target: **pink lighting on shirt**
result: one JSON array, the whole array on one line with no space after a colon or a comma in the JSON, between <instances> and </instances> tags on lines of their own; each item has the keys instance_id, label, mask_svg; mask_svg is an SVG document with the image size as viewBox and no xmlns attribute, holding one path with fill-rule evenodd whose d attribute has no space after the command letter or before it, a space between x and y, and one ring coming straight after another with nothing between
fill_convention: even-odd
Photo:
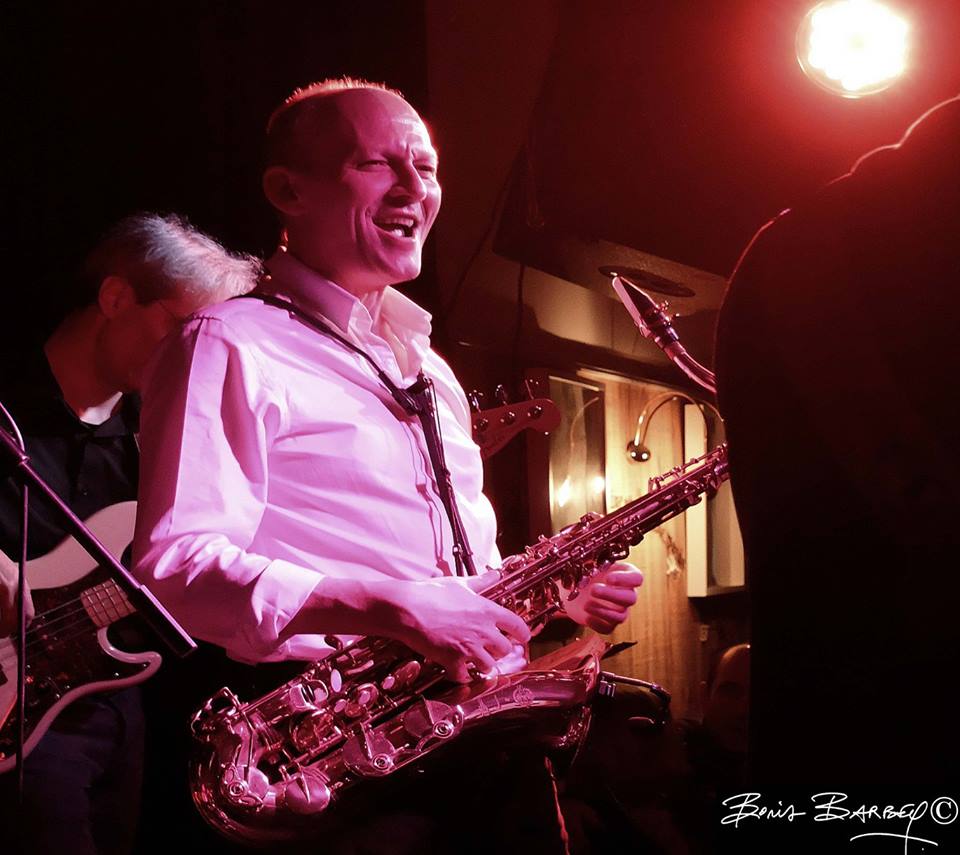
<instances>
[{"instance_id":1,"label":"pink lighting on shirt","mask_svg":"<svg viewBox=\"0 0 960 855\"><path fill-rule=\"evenodd\" d=\"M366 361L277 308L245 298L206 309L166 341L149 370L143 403L140 496L134 554L138 574L191 634L225 648L232 657L246 661L319 658L330 651L322 634L286 634L285 628L324 576L422 581L453 574L451 529L437 492L421 426L401 412ZM324 318L370 355L398 386L410 386L420 369L433 380L447 464L478 568L500 565L494 513L482 490L482 465L472 436L468 401L449 367L429 346L430 316L396 290L388 289L375 319L358 299L319 276L287 252L270 259L271 287L307 311Z\"/></svg>"}]
</instances>

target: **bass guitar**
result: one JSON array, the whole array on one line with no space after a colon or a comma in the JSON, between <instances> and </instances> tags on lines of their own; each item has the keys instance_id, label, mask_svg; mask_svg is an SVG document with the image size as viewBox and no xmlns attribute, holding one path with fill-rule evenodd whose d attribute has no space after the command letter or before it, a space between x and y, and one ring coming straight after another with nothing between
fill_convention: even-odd
<instances>
[{"instance_id":1,"label":"bass guitar","mask_svg":"<svg viewBox=\"0 0 960 855\"><path fill-rule=\"evenodd\" d=\"M155 673L162 661L159 652L128 653L115 648L107 635L110 625L135 612L125 594L74 538L69 537L49 553L26 563L26 578L34 603L36 615L26 630L25 730L24 757L30 752L60 712L73 701L91 693L116 690L138 683ZM17 731L16 697L18 654L15 637L0 638L0 774L14 766ZM120 555L132 539L137 503L130 501L106 507L86 520L86 525L113 555Z\"/></svg>"},{"instance_id":2,"label":"bass guitar","mask_svg":"<svg viewBox=\"0 0 960 855\"><path fill-rule=\"evenodd\" d=\"M552 431L560 424L561 414L556 404L548 398L531 398L511 404L507 403L505 395L499 395L500 406L488 409L479 409L482 396L474 390L469 396L472 410L472 437L479 447L482 459L487 460L499 451L515 436L527 428L546 433Z\"/></svg>"}]
</instances>

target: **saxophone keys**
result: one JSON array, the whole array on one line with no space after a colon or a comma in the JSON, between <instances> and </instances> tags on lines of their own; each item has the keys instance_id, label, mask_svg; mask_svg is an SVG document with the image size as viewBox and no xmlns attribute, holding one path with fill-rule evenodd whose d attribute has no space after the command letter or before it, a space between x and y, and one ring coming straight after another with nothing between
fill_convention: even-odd
<instances>
[{"instance_id":1,"label":"saxophone keys","mask_svg":"<svg viewBox=\"0 0 960 855\"><path fill-rule=\"evenodd\" d=\"M356 688L345 705L342 713L349 718L357 718L366 715L379 698L380 694L378 689L373 683L367 683Z\"/></svg>"},{"instance_id":2,"label":"saxophone keys","mask_svg":"<svg viewBox=\"0 0 960 855\"><path fill-rule=\"evenodd\" d=\"M405 730L415 738L419 740L429 736L441 739L447 739L455 735L459 730L462 724L462 716L454 707L439 701L433 701L421 698L419 703L414 706L403 715L402 722Z\"/></svg>"},{"instance_id":3,"label":"saxophone keys","mask_svg":"<svg viewBox=\"0 0 960 855\"><path fill-rule=\"evenodd\" d=\"M357 688L356 693L356 700L362 707L368 707L374 704L379 699L379 691L373 683L364 684Z\"/></svg>"},{"instance_id":4,"label":"saxophone keys","mask_svg":"<svg viewBox=\"0 0 960 855\"><path fill-rule=\"evenodd\" d=\"M602 558L604 563L610 563L625 559L629 556L630 548L626 543L612 543L603 553Z\"/></svg>"},{"instance_id":5,"label":"saxophone keys","mask_svg":"<svg viewBox=\"0 0 960 855\"><path fill-rule=\"evenodd\" d=\"M283 708L285 717L288 713L297 713L309 711L315 709L314 699L315 695L304 683L295 683L286 689Z\"/></svg>"},{"instance_id":6,"label":"saxophone keys","mask_svg":"<svg viewBox=\"0 0 960 855\"><path fill-rule=\"evenodd\" d=\"M346 701L343 706L342 713L346 718L357 719L364 715L365 709L363 706L354 701Z\"/></svg>"},{"instance_id":7,"label":"saxophone keys","mask_svg":"<svg viewBox=\"0 0 960 855\"><path fill-rule=\"evenodd\" d=\"M299 752L309 752L325 742L335 730L333 715L328 711L321 711L301 718L291 729L291 740Z\"/></svg>"},{"instance_id":8,"label":"saxophone keys","mask_svg":"<svg viewBox=\"0 0 960 855\"><path fill-rule=\"evenodd\" d=\"M340 671L336 669L332 669L329 674L328 679L331 690L335 694L340 692L343 684L343 679Z\"/></svg>"},{"instance_id":9,"label":"saxophone keys","mask_svg":"<svg viewBox=\"0 0 960 855\"><path fill-rule=\"evenodd\" d=\"M269 792L270 787L268 777L259 769L252 766L241 766L234 764L223 770L223 777L221 787L222 791L228 800L234 804L246 807L258 807L263 803Z\"/></svg>"},{"instance_id":10,"label":"saxophone keys","mask_svg":"<svg viewBox=\"0 0 960 855\"><path fill-rule=\"evenodd\" d=\"M344 744L342 756L344 763L351 771L364 776L381 776L393 771L396 748L386 737L375 731L371 731L368 726L362 724L357 727Z\"/></svg>"},{"instance_id":11,"label":"saxophone keys","mask_svg":"<svg viewBox=\"0 0 960 855\"><path fill-rule=\"evenodd\" d=\"M363 661L350 668L345 670L346 676L354 676L375 667L375 662L372 658L368 658Z\"/></svg>"},{"instance_id":12,"label":"saxophone keys","mask_svg":"<svg viewBox=\"0 0 960 855\"><path fill-rule=\"evenodd\" d=\"M416 660L408 660L392 670L381 682L380 686L383 691L388 692L395 692L403 689L414 682L420 675L422 668L421 663Z\"/></svg>"},{"instance_id":13,"label":"saxophone keys","mask_svg":"<svg viewBox=\"0 0 960 855\"><path fill-rule=\"evenodd\" d=\"M332 800L332 795L328 782L318 775L307 772L298 775L288 782L283 792L283 805L293 813L299 815L309 815L322 812Z\"/></svg>"}]
</instances>

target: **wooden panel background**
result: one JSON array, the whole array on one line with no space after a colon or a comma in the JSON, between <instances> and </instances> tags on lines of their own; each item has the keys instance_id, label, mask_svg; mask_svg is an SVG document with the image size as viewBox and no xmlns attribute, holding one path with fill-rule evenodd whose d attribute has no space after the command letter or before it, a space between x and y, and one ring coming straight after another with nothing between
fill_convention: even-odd
<instances>
[{"instance_id":1,"label":"wooden panel background","mask_svg":"<svg viewBox=\"0 0 960 855\"><path fill-rule=\"evenodd\" d=\"M685 560L685 518L681 514L652 532L632 550L629 560L645 572L645 581L628 621L610 636L611 641L633 641L637 643L607 663L610 670L659 683L673 693L673 713L676 718L700 715L701 682L706 680L711 659L724 647L747 639L745 602L722 597L727 603L711 603L688 599ZM670 388L662 385L632 381L601 372L581 371L583 379L602 385L605 393L606 485L609 512L647 491L647 479L682 464L682 401L671 401L658 408L650 424L645 443L651 451L651 459L645 463L634 462L627 456L626 445L635 435L637 418L647 401Z\"/></svg>"}]
</instances>

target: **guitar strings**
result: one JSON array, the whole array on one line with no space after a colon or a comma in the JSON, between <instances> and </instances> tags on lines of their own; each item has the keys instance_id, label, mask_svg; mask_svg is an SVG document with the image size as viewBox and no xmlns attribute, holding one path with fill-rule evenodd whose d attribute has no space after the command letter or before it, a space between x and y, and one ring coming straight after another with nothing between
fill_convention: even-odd
<instances>
[{"instance_id":1,"label":"guitar strings","mask_svg":"<svg viewBox=\"0 0 960 855\"><path fill-rule=\"evenodd\" d=\"M60 616L55 622L45 622L43 626L29 627L26 634L28 638L26 646L27 652L34 651L41 645L49 644L49 640L43 637L53 628L58 634L70 629L82 626L86 632L89 627L88 621L95 623L82 604L79 606ZM75 633L55 639L56 643L63 643L78 637L83 633ZM85 616L87 620L73 620L65 624L63 623L80 614ZM80 601L71 601L75 603Z\"/></svg>"},{"instance_id":2,"label":"guitar strings","mask_svg":"<svg viewBox=\"0 0 960 855\"><path fill-rule=\"evenodd\" d=\"M0 645L0 671L5 673L11 668L16 666L17 660L16 652L11 644L9 646L12 655L4 655L3 647ZM68 627L83 626L82 630L62 637L57 641L60 643L67 643L76 639L81 638L88 634L88 628L83 621L78 621ZM27 653L32 645L28 641L27 648ZM125 663L128 664L146 664L144 663Z\"/></svg>"},{"instance_id":3,"label":"guitar strings","mask_svg":"<svg viewBox=\"0 0 960 855\"><path fill-rule=\"evenodd\" d=\"M56 640L56 644L64 644L87 635L89 631L89 625L87 621L83 620L77 620L61 628L61 632L79 627L81 631L59 636ZM35 652L38 646L44 645L44 638L35 638L27 642L26 649L27 654ZM16 653L14 650L12 655L4 660L0 653L0 664L5 663L14 664L16 661Z\"/></svg>"},{"instance_id":4,"label":"guitar strings","mask_svg":"<svg viewBox=\"0 0 960 855\"><path fill-rule=\"evenodd\" d=\"M38 620L54 613L62 609L73 605L77 602L82 602L82 597L75 597L65 601L59 605L51 608L35 616L35 620Z\"/></svg>"},{"instance_id":5,"label":"guitar strings","mask_svg":"<svg viewBox=\"0 0 960 855\"><path fill-rule=\"evenodd\" d=\"M27 635L34 638L51 628L58 631L64 627L58 626L64 621L82 612L95 621L83 603L82 597L76 597L37 615L34 620L34 624L27 629ZM47 616L64 609L70 609L52 620ZM122 610L110 601L110 606L118 613ZM118 619L127 615L119 615ZM104 605L104 612L108 607ZM127 608L125 603L122 608Z\"/></svg>"}]
</instances>

